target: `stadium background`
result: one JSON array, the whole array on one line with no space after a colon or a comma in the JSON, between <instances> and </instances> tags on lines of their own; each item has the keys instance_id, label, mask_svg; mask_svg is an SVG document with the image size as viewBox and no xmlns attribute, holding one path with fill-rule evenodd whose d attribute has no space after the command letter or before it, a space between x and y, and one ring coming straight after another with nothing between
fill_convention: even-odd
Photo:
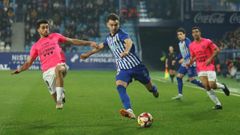
<instances>
[{"instance_id":1,"label":"stadium background","mask_svg":"<svg viewBox=\"0 0 240 135\"><path fill-rule=\"evenodd\" d=\"M1 18L0 29L0 54L1 58L0 63L0 69L13 69L23 64L32 45L38 38L38 34L35 29L35 23L38 18L47 18L51 23L51 32L59 32L68 37L74 37L76 38L95 41L99 43L104 41L104 39L107 34L107 30L105 26L105 18L108 13L113 12L118 13L121 17L121 22L122 26L130 35L137 47L137 52L139 56L150 69L164 71L164 62L159 60L166 55L169 46L174 46L178 53L177 41L175 32L178 27L184 27L187 31L187 36L191 38L191 26L200 26L202 30L203 36L211 39L222 49L216 60L218 73L225 76L229 75L234 78L239 78L240 62L240 54L239 50L240 46L240 12L240 3L236 0L158 0L79 0L3 0L0 4L0 14ZM88 50L88 47L76 47L68 45L64 45L64 50L67 55L68 63L71 69L114 69L114 60L108 48L100 54L93 56L89 59L84 61L79 59L79 54ZM39 69L39 62L36 62L32 69Z\"/></svg>"}]
</instances>

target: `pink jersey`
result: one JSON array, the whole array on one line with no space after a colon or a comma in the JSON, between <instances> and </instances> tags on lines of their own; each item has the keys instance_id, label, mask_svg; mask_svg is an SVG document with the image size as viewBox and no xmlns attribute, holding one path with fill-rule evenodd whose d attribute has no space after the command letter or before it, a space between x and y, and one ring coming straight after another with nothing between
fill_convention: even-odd
<instances>
[{"instance_id":1,"label":"pink jersey","mask_svg":"<svg viewBox=\"0 0 240 135\"><path fill-rule=\"evenodd\" d=\"M53 34L50 34L46 37L40 38L32 47L30 51L30 56L34 59L35 59L39 56L41 64L41 68L43 72L48 70L50 68L54 67L59 63L65 63L65 56L59 43L63 43L66 42L66 37L65 37L60 34L56 33L51 33Z\"/></svg>"},{"instance_id":2,"label":"pink jersey","mask_svg":"<svg viewBox=\"0 0 240 135\"><path fill-rule=\"evenodd\" d=\"M214 60L208 65L206 65L206 61L213 53L216 48L219 48L209 39L203 38L202 37L200 41L193 41L190 45L190 53L193 58L196 58L197 72L206 71L215 71Z\"/></svg>"}]
</instances>

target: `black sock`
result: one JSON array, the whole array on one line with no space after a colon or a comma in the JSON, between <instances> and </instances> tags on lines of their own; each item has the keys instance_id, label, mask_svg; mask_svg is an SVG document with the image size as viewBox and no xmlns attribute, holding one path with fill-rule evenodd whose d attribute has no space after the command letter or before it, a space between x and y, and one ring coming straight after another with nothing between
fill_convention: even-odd
<instances>
[{"instance_id":1,"label":"black sock","mask_svg":"<svg viewBox=\"0 0 240 135\"><path fill-rule=\"evenodd\" d=\"M173 84L174 80L174 76L176 75L170 75L171 81Z\"/></svg>"}]
</instances>

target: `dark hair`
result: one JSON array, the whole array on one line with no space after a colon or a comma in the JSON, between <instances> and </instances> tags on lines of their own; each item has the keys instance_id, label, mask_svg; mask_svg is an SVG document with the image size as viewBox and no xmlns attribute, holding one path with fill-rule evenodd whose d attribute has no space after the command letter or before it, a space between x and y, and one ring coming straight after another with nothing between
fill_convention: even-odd
<instances>
[{"instance_id":1,"label":"dark hair","mask_svg":"<svg viewBox=\"0 0 240 135\"><path fill-rule=\"evenodd\" d=\"M36 25L36 29L38 29L39 28L41 24L49 24L48 20L44 19L39 19L41 20L37 20Z\"/></svg>"},{"instance_id":2,"label":"dark hair","mask_svg":"<svg viewBox=\"0 0 240 135\"><path fill-rule=\"evenodd\" d=\"M186 32L184 28L178 28L176 32L178 33L179 32L183 32L181 33L186 34Z\"/></svg>"},{"instance_id":3,"label":"dark hair","mask_svg":"<svg viewBox=\"0 0 240 135\"><path fill-rule=\"evenodd\" d=\"M195 26L191 28L193 29L191 30L196 30L196 29L200 31L201 33L201 29L197 26Z\"/></svg>"},{"instance_id":4,"label":"dark hair","mask_svg":"<svg viewBox=\"0 0 240 135\"><path fill-rule=\"evenodd\" d=\"M107 18L106 21L107 22L110 20L117 21L115 20L119 20L119 16L118 15L114 13L110 13Z\"/></svg>"}]
</instances>

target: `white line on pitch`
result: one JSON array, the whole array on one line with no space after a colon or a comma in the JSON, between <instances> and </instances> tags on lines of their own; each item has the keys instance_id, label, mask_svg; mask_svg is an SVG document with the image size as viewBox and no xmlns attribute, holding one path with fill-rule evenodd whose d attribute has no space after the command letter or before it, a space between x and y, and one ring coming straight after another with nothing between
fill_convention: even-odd
<instances>
[{"instance_id":1,"label":"white line on pitch","mask_svg":"<svg viewBox=\"0 0 240 135\"><path fill-rule=\"evenodd\" d=\"M162 79L156 78L153 77L152 79L160 82L167 83L168 81ZM203 89L195 86L193 86L186 84L184 84L184 86L192 88L201 89ZM240 97L240 94L231 93L230 95ZM234 88L229 88L232 93L232 89L234 92L238 91ZM216 91L214 92L221 93L223 94L224 93L220 91ZM176 84L174 83L174 85L178 85Z\"/></svg>"}]
</instances>

